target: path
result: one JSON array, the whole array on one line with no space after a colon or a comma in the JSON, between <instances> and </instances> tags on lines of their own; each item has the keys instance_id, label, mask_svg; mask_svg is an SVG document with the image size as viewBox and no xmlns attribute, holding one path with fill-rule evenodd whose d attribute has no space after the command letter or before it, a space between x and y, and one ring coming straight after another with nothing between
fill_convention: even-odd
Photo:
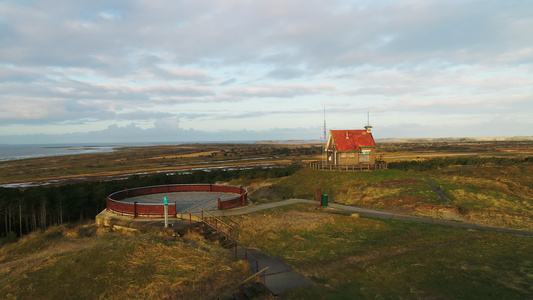
<instances>
[{"instance_id":1,"label":"path","mask_svg":"<svg viewBox=\"0 0 533 300\"><path fill-rule=\"evenodd\" d=\"M246 256L250 265L251 272L255 273L264 268L268 267L265 273L265 287L274 295L278 295L283 292L291 289L312 286L314 283L301 274L295 271L288 265L280 259L270 256L256 249L247 249L249 255L245 256L244 250L240 249L238 255L241 259L246 260ZM257 265L255 259L259 260Z\"/></svg>"},{"instance_id":2,"label":"path","mask_svg":"<svg viewBox=\"0 0 533 300\"><path fill-rule=\"evenodd\" d=\"M429 223L455 227L500 232L519 235L533 236L533 231L529 231L503 228L487 226L471 223L467 223L434 219L407 215L398 214L390 212L366 209L347 205L333 203L329 203L330 208L356 213L364 217L370 217L386 219L393 219L400 220L423 223ZM315 201L313 200L301 199L291 199L282 201L258 205L249 205L229 210L211 212L216 216L230 216L250 213L266 209L299 203L308 203L314 205Z\"/></svg>"},{"instance_id":3,"label":"path","mask_svg":"<svg viewBox=\"0 0 533 300\"><path fill-rule=\"evenodd\" d=\"M265 277L266 288L274 295L277 295L285 291L292 289L305 287L313 285L313 282L294 270L280 259L271 257L255 249L247 249L259 261L257 266L254 258L248 255L248 260L252 273L254 273L268 266ZM533 231L525 231L486 226L479 225L471 223L464 223L433 219L392 213L384 211L373 210L340 204L330 203L329 207L333 209L340 210L351 213L356 213L364 217L369 217L400 220L423 223L430 223L456 227L482 230L495 231L518 235L533 236ZM304 199L291 199L282 201L258 205L249 205L228 210L210 212L216 216L228 216L241 215L282 206L300 203L305 203L315 205L315 201ZM243 251L238 254L242 259L246 259Z\"/></svg>"}]
</instances>

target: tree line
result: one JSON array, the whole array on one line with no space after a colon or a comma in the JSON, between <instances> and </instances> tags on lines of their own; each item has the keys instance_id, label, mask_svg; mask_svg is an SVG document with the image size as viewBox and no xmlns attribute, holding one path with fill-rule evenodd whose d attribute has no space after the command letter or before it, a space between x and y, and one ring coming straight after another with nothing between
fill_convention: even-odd
<instances>
[{"instance_id":1,"label":"tree line","mask_svg":"<svg viewBox=\"0 0 533 300\"><path fill-rule=\"evenodd\" d=\"M164 174L160 173L143 176L135 175L126 179L105 181L91 181L51 186L38 186L23 188L6 188L0 187L0 237L11 239L39 230L45 230L48 226L69 223L77 223L92 219L105 208L107 195L126 188L140 187L144 186L174 184L211 183L240 178L252 179L257 178L272 178L288 176L301 169L302 165L291 165L282 167L238 169L230 170L220 169L200 170L183 173Z\"/></svg>"}]
</instances>

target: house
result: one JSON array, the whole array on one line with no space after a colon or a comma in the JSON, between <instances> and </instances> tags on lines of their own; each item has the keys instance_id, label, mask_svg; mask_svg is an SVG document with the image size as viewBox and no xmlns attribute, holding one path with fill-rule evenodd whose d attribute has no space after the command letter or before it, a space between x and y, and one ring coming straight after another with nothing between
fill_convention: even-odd
<instances>
[{"instance_id":1,"label":"house","mask_svg":"<svg viewBox=\"0 0 533 300\"><path fill-rule=\"evenodd\" d=\"M371 126L365 126L365 130L330 130L330 134L325 147L326 157L326 163L332 165L346 165L369 164L375 164L375 149L376 145L371 132Z\"/></svg>"}]
</instances>

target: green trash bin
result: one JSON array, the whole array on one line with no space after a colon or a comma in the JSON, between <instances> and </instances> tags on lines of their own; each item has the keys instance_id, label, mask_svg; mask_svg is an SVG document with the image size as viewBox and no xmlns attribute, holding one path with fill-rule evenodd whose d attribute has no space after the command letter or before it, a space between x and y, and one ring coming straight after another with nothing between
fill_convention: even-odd
<instances>
[{"instance_id":1,"label":"green trash bin","mask_svg":"<svg viewBox=\"0 0 533 300\"><path fill-rule=\"evenodd\" d=\"M321 197L321 206L326 207L328 206L328 195L326 194L322 194Z\"/></svg>"}]
</instances>

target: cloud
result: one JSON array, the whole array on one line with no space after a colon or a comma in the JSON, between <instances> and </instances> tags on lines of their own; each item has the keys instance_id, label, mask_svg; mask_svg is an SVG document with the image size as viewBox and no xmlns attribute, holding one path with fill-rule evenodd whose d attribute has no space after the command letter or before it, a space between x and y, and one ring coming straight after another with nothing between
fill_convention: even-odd
<instances>
[{"instance_id":1,"label":"cloud","mask_svg":"<svg viewBox=\"0 0 533 300\"><path fill-rule=\"evenodd\" d=\"M533 38L529 30L533 25L533 5L527 1L509 2L495 0L449 1L442 0L368 1L346 1L290 0L280 3L266 0L248 1L109 1L73 2L28 0L30 1L0 1L0 132L25 135L30 130L52 134L60 127L73 133L80 128L72 125L83 124L86 132L113 125L133 122L142 128L159 120L178 116L184 126L198 133L214 126L228 138L241 129L260 133L274 128L311 128L325 106L339 126L354 126L354 116L364 115L368 109L390 116L382 125L407 123L417 114L434 118L414 118L430 137L438 120L455 120L456 116L469 119L483 116L485 120L501 116L518 116L506 126L524 130L520 119L533 113L532 86ZM230 115L247 122L232 121L207 124L214 120L222 120Z\"/></svg>"},{"instance_id":2,"label":"cloud","mask_svg":"<svg viewBox=\"0 0 533 300\"><path fill-rule=\"evenodd\" d=\"M97 131L60 134L34 134L11 136L0 135L0 144L22 144L39 143L44 144L63 143L67 141L70 143L112 143L116 144L129 143L141 143L148 142L152 143L207 142L216 142L225 141L244 142L260 140L275 140L302 139L302 137L314 137L319 130L316 128L276 128L268 130L227 130L212 132L190 129L183 129L179 127L179 120L175 119L165 119L154 123L154 127L150 128L144 129L134 123L123 126L112 124L105 129ZM222 135L224 139L219 139Z\"/></svg>"},{"instance_id":3,"label":"cloud","mask_svg":"<svg viewBox=\"0 0 533 300\"><path fill-rule=\"evenodd\" d=\"M256 85L244 88L236 88L227 90L224 92L228 95L236 97L264 97L287 98L292 98L298 96L314 94L320 94L324 92L331 91L335 89L333 85L329 84L312 85L306 84L282 84L280 85Z\"/></svg>"},{"instance_id":4,"label":"cloud","mask_svg":"<svg viewBox=\"0 0 533 300\"><path fill-rule=\"evenodd\" d=\"M268 72L266 76L278 79L290 79L299 78L303 76L304 75L303 71L296 68L278 68L269 72Z\"/></svg>"}]
</instances>

